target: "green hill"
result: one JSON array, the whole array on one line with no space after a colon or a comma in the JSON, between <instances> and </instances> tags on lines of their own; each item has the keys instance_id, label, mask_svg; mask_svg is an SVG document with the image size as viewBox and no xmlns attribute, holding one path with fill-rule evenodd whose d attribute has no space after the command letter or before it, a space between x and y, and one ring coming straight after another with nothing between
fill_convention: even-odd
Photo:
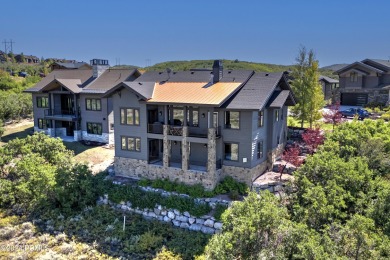
<instances>
[{"instance_id":1,"label":"green hill","mask_svg":"<svg viewBox=\"0 0 390 260\"><path fill-rule=\"evenodd\" d=\"M166 62L158 63L152 66L144 68L145 70L150 71L161 71L169 68L175 71L180 71L194 69L208 69L212 68L213 62L215 60L192 60L190 61L170 61ZM250 70L268 72L272 72L287 71L291 69L294 65L280 65L261 63L250 62L234 60L222 60L224 68L227 69Z\"/></svg>"}]
</instances>

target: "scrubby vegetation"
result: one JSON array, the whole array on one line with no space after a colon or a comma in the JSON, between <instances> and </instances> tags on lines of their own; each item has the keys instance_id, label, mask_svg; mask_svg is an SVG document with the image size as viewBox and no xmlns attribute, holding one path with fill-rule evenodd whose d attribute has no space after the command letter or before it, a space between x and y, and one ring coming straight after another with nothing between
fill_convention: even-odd
<instances>
[{"instance_id":1,"label":"scrubby vegetation","mask_svg":"<svg viewBox=\"0 0 390 260\"><path fill-rule=\"evenodd\" d=\"M213 236L206 249L206 259L259 259L263 258L290 259L390 259L390 253L390 164L390 126L382 121L367 120L363 122L355 121L341 125L328 135L324 145L320 146L315 154L307 158L305 164L294 173L295 180L287 191L287 196L280 199L267 192L257 195L251 192L243 203L236 203L221 215L224 225L222 234Z\"/></svg>"}]
</instances>

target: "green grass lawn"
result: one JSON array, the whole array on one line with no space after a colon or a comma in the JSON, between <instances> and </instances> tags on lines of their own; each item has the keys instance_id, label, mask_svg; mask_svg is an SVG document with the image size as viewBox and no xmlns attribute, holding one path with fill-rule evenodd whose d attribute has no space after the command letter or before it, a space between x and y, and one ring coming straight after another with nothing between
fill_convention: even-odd
<instances>
[{"instance_id":1,"label":"green grass lawn","mask_svg":"<svg viewBox=\"0 0 390 260\"><path fill-rule=\"evenodd\" d=\"M325 123L320 121L315 121L317 122L313 123L313 128L319 127L321 129L325 131L332 131L333 129L333 128L332 124ZM288 116L287 123L288 126L293 127L300 127L301 125L300 121L299 121L291 116ZM303 126L304 128L308 128L310 127L309 122L307 122L305 121Z\"/></svg>"}]
</instances>

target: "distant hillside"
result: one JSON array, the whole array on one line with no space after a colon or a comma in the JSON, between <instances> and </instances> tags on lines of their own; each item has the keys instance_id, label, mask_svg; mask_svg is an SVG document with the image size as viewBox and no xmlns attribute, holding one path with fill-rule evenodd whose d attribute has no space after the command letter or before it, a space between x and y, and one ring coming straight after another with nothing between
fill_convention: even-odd
<instances>
[{"instance_id":1,"label":"distant hillside","mask_svg":"<svg viewBox=\"0 0 390 260\"><path fill-rule=\"evenodd\" d=\"M133 65L116 65L114 66L113 67L113 68L122 69L140 69L140 67Z\"/></svg>"},{"instance_id":2,"label":"distant hillside","mask_svg":"<svg viewBox=\"0 0 390 260\"><path fill-rule=\"evenodd\" d=\"M327 70L336 71L342 68L343 67L347 66L349 64L335 64L327 66L321 68L321 70Z\"/></svg>"},{"instance_id":3,"label":"distant hillside","mask_svg":"<svg viewBox=\"0 0 390 260\"><path fill-rule=\"evenodd\" d=\"M189 61L173 61L158 63L152 66L144 68L148 71L161 71L169 68L175 71L180 71L194 69L211 69L213 64L213 60L193 60ZM294 65L280 65L261 63L250 62L234 60L223 60L223 65L225 69L253 70L255 71L272 72L287 71L291 69Z\"/></svg>"}]
</instances>

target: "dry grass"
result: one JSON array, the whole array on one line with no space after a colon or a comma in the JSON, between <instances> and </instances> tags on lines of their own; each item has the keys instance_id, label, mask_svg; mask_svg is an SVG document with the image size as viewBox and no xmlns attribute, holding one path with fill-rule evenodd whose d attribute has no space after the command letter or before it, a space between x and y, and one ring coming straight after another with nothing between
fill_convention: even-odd
<instances>
[{"instance_id":1,"label":"dry grass","mask_svg":"<svg viewBox=\"0 0 390 260\"><path fill-rule=\"evenodd\" d=\"M1 136L0 146L4 145L11 140L17 138L25 138L27 135L33 131L33 120L31 119L27 119L21 121L17 123L7 125L4 127L5 131L2 137Z\"/></svg>"}]
</instances>

